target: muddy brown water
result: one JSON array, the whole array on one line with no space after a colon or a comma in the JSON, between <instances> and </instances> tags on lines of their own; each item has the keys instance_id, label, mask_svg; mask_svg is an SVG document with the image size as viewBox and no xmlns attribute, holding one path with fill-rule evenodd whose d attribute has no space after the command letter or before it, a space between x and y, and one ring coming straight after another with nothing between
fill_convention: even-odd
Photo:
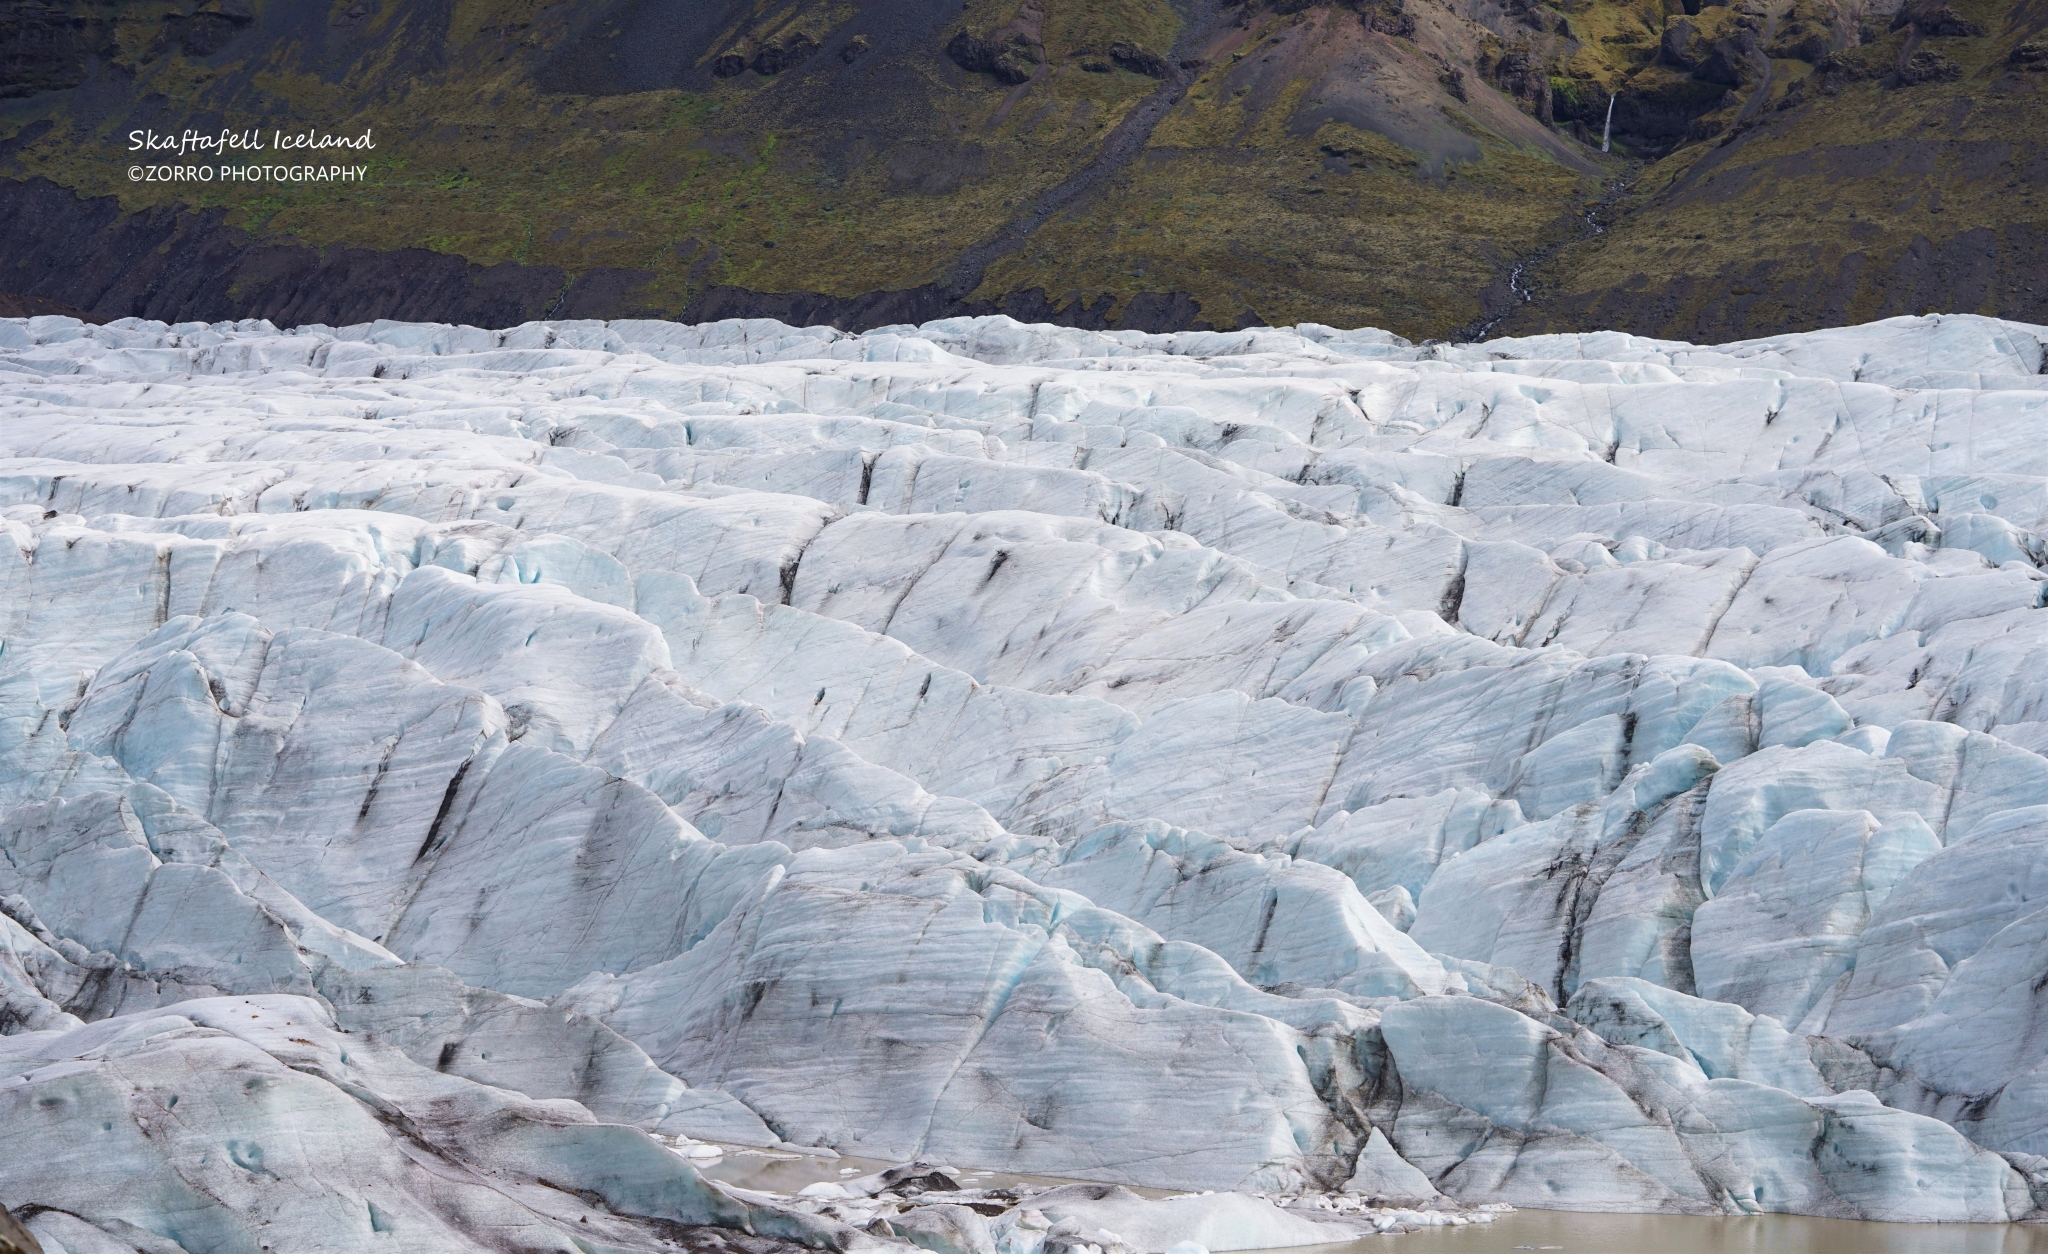
<instances>
[{"instance_id":1,"label":"muddy brown water","mask_svg":"<svg viewBox=\"0 0 2048 1254\"><path fill-rule=\"evenodd\" d=\"M1731 1218L1703 1218L1657 1215L1620 1215L1521 1210L1482 1225L1434 1229L1393 1237L1372 1237L1348 1244L1314 1247L1314 1254L1366 1254L1367 1250L1396 1254L1528 1254L1539 1250L1554 1254L2048 1254L2048 1225L1896 1224L1772 1215Z\"/></svg>"}]
</instances>

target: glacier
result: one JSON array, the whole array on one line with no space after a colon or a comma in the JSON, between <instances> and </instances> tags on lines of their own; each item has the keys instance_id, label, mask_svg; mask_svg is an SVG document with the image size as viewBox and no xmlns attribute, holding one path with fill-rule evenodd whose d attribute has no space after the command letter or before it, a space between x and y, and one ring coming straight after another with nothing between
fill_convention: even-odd
<instances>
[{"instance_id":1,"label":"glacier","mask_svg":"<svg viewBox=\"0 0 2048 1254\"><path fill-rule=\"evenodd\" d=\"M2048 328L1956 314L1704 347L1608 332L1446 345L1318 326L1151 335L960 319L851 334L766 321L314 326L0 320L0 1125L34 1153L0 1166L0 1194L46 1251L632 1250L1140 1254L1301 1246L1533 1208L1994 1223L2048 1212ZM716 1180L707 1164L747 1156L849 1166L798 1189Z\"/></svg>"}]
</instances>

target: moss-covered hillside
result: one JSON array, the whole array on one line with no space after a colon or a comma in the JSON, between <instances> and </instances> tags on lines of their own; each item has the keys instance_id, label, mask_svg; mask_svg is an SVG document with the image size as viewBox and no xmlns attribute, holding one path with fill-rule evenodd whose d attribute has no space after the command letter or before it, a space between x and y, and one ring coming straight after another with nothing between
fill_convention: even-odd
<instances>
[{"instance_id":1,"label":"moss-covered hillside","mask_svg":"<svg viewBox=\"0 0 2048 1254\"><path fill-rule=\"evenodd\" d=\"M1895 12L1839 0L1551 0L406 0L25 0L0 10L0 199L19 225L0 236L0 290L119 316L475 316L774 313L860 323L980 308L1094 324L1371 323L1419 337L1600 324L1685 335L1755 332L1931 306L2048 319L2048 162L2036 137L2048 115L2048 0L1957 0ZM366 182L297 185L130 182L128 133L252 128L374 135Z\"/></svg>"}]
</instances>

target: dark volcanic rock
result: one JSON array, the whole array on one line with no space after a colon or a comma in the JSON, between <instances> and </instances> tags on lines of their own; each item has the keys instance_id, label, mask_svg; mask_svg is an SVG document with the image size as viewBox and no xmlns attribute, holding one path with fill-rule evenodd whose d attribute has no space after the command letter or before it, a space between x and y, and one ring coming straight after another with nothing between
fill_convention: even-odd
<instances>
[{"instance_id":1,"label":"dark volcanic rock","mask_svg":"<svg viewBox=\"0 0 2048 1254\"><path fill-rule=\"evenodd\" d=\"M1639 75L1615 98L1614 133L1652 152L1667 150L1687 138L1697 118L1714 108L1726 89L1683 75L1670 74L1645 82L1651 76Z\"/></svg>"},{"instance_id":2,"label":"dark volcanic rock","mask_svg":"<svg viewBox=\"0 0 2048 1254\"><path fill-rule=\"evenodd\" d=\"M66 303L103 320L135 315L169 322L263 317L285 326L319 321L337 325L383 317L506 326L541 316L576 293L566 274L555 267L477 266L459 257L417 249L386 252L349 248L319 249L292 241L260 241L221 222L222 213L158 210L124 215L113 197L84 200L45 179L0 183L0 220L11 224L0 236L0 291Z\"/></svg>"},{"instance_id":3,"label":"dark volcanic rock","mask_svg":"<svg viewBox=\"0 0 2048 1254\"><path fill-rule=\"evenodd\" d=\"M1769 47L1769 53L1773 58L1799 60L1816 63L1828 54L1830 41L1826 32L1812 29L1797 28L1789 31L1782 31Z\"/></svg>"},{"instance_id":4,"label":"dark volcanic rock","mask_svg":"<svg viewBox=\"0 0 2048 1254\"><path fill-rule=\"evenodd\" d=\"M948 57L964 70L992 75L1004 83L1019 84L1028 81L1044 59L1043 48L1022 35L1014 35L1004 40L983 39L963 30L950 39L946 49Z\"/></svg>"},{"instance_id":5,"label":"dark volcanic rock","mask_svg":"<svg viewBox=\"0 0 2048 1254\"><path fill-rule=\"evenodd\" d=\"M1629 283L1572 297L1552 297L1544 306L1520 305L1491 332L1501 336L1596 327L1619 328L1635 334L1708 343L1835 326L1934 309L1977 308L1991 292L2008 292L1995 311L1998 316L2031 323L2048 322L2048 231L2017 221L1996 230L1976 227L1939 242L1917 236L1900 255L1882 260L1855 248L1844 249L1810 269L1790 271L1763 259L1700 270L1664 284Z\"/></svg>"},{"instance_id":6,"label":"dark volcanic rock","mask_svg":"<svg viewBox=\"0 0 2048 1254\"><path fill-rule=\"evenodd\" d=\"M112 22L66 11L57 5L26 0L0 3L0 98L24 97L75 86L84 81L89 58L111 49Z\"/></svg>"},{"instance_id":7,"label":"dark volcanic rock","mask_svg":"<svg viewBox=\"0 0 2048 1254\"><path fill-rule=\"evenodd\" d=\"M160 210L124 215L113 197L84 200L45 179L0 183L0 218L15 228L0 234L0 294L0 317L60 313L103 322L130 315L170 322L265 318L281 326L321 323L343 325L382 318L505 327L540 318L670 317L688 323L740 317L772 317L797 325L830 325L853 331L953 316L1005 313L1024 321L1161 331L1205 329L1199 304L1186 292L1136 294L1113 320L1109 295L1090 302L1077 294L1056 305L1038 288L990 301L958 299L936 284L843 297L807 292L764 293L733 286L713 286L685 309L651 307L640 295L652 272L600 267L572 276L553 266L477 265L457 256L421 250L320 249L292 240L260 240L221 222L221 213Z\"/></svg>"},{"instance_id":8,"label":"dark volcanic rock","mask_svg":"<svg viewBox=\"0 0 2048 1254\"><path fill-rule=\"evenodd\" d=\"M817 52L820 45L811 35L800 32L781 41L765 44L757 52L749 65L758 75L771 76L801 64Z\"/></svg>"},{"instance_id":9,"label":"dark volcanic rock","mask_svg":"<svg viewBox=\"0 0 2048 1254\"><path fill-rule=\"evenodd\" d=\"M175 44L188 58L210 57L226 49L241 30L254 22L254 10L243 0L224 0L191 14L173 14L165 16L163 40L165 44Z\"/></svg>"},{"instance_id":10,"label":"dark volcanic rock","mask_svg":"<svg viewBox=\"0 0 2048 1254\"><path fill-rule=\"evenodd\" d=\"M1110 56L1113 62L1122 68L1154 78L1163 79L1170 73L1170 67L1166 59L1129 41L1119 41L1110 47Z\"/></svg>"},{"instance_id":11,"label":"dark volcanic rock","mask_svg":"<svg viewBox=\"0 0 2048 1254\"><path fill-rule=\"evenodd\" d=\"M1552 95L1549 72L1536 50L1525 42L1520 42L1493 56L1482 56L1478 68L1503 92L1511 97L1530 114L1547 123L1553 120Z\"/></svg>"},{"instance_id":12,"label":"dark volcanic rock","mask_svg":"<svg viewBox=\"0 0 2048 1254\"><path fill-rule=\"evenodd\" d=\"M1695 78L1704 82L1733 87L1742 84L1759 47L1756 31L1745 26L1725 28L1713 35L1706 34L1697 20L1690 18L1673 18L1665 29L1661 49L1663 58L1670 64L1690 71Z\"/></svg>"},{"instance_id":13,"label":"dark volcanic rock","mask_svg":"<svg viewBox=\"0 0 2048 1254\"><path fill-rule=\"evenodd\" d=\"M990 74L1005 83L1015 85L1031 81L1047 61L1043 40L1043 14L1039 0L1023 0L1013 19L983 37L963 28L946 43L946 56L969 73Z\"/></svg>"},{"instance_id":14,"label":"dark volcanic rock","mask_svg":"<svg viewBox=\"0 0 2048 1254\"><path fill-rule=\"evenodd\" d=\"M1951 59L1939 53L1923 49L1912 53L1901 62L1896 77L1899 86L1913 86L1930 82L1953 81L1961 76L1960 67Z\"/></svg>"},{"instance_id":15,"label":"dark volcanic rock","mask_svg":"<svg viewBox=\"0 0 2048 1254\"><path fill-rule=\"evenodd\" d=\"M73 306L39 297L28 297L0 291L0 318L30 318L42 316L65 316L77 318L83 321L96 321L89 312Z\"/></svg>"},{"instance_id":16,"label":"dark volcanic rock","mask_svg":"<svg viewBox=\"0 0 2048 1254\"><path fill-rule=\"evenodd\" d=\"M1895 31L1911 25L1923 37L1978 37L1986 33L1982 26L1961 16L1950 5L1939 0L1923 0L1902 7L1891 22L1890 29Z\"/></svg>"},{"instance_id":17,"label":"dark volcanic rock","mask_svg":"<svg viewBox=\"0 0 2048 1254\"><path fill-rule=\"evenodd\" d=\"M571 4L535 5L534 32L550 32L513 59L531 56L535 83L543 92L608 97L666 90L706 91L750 71L772 43L781 51L762 64L778 68L770 77L779 92L785 82L825 79L864 57L936 57L962 13L961 0L860 0L856 3L808 8L802 15L800 35L767 23L754 0L578 0ZM843 121L849 99L843 82L826 89L818 110ZM448 8L447 0L412 6L423 14ZM804 74L791 76L799 60L791 55L800 52ZM816 42L807 53L798 45Z\"/></svg>"},{"instance_id":18,"label":"dark volcanic rock","mask_svg":"<svg viewBox=\"0 0 2048 1254\"><path fill-rule=\"evenodd\" d=\"M36 1240L13 1216L4 1206L0 1206L0 1254L43 1254L42 1248Z\"/></svg>"},{"instance_id":19,"label":"dark volcanic rock","mask_svg":"<svg viewBox=\"0 0 2048 1254\"><path fill-rule=\"evenodd\" d=\"M1362 7L1360 14L1367 28L1377 33L1403 38L1413 38L1417 28L1416 18L1406 11L1405 0L1378 0L1380 2Z\"/></svg>"}]
</instances>

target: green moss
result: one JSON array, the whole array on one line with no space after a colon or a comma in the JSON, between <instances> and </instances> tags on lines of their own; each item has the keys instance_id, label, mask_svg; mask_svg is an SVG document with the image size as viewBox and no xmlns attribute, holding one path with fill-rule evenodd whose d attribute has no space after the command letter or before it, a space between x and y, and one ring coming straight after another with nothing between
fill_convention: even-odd
<instances>
[{"instance_id":1,"label":"green moss","mask_svg":"<svg viewBox=\"0 0 2048 1254\"><path fill-rule=\"evenodd\" d=\"M1900 34L1836 58L1851 70L1831 77L1799 62L1774 61L1773 76L1807 80L1786 109L1767 111L1731 142L1690 145L1641 173L1623 216L1606 236L1572 244L1537 278L1555 294L1552 312L1524 320L1529 325L1579 317L1630 292L1689 292L1627 330L1689 336L1743 331L1748 324L1811 325L1886 316L1924 298L1959 311L1997 313L2025 303L2024 258L2010 251L2012 240L2048 228L2048 197L2035 191L2011 136L2040 126L2043 92L2015 85L1989 92L1969 75L1997 69L2002 42L1993 38L1929 40L1967 68L1961 81L1892 88L1874 80L1896 63ZM1909 255L1974 228L1985 228L1970 260L1979 277L1934 273L1918 280L1928 296L1913 297L1911 282L1887 277Z\"/></svg>"},{"instance_id":2,"label":"green moss","mask_svg":"<svg viewBox=\"0 0 2048 1254\"><path fill-rule=\"evenodd\" d=\"M146 185L125 180L124 115L63 94L0 102L0 136L51 122L4 165L136 208L182 204L222 209L237 226L314 243L391 248L428 244L480 262L648 270L647 308L679 310L711 284L848 294L939 281L964 247L994 237L1023 207L1084 168L1119 121L1161 85L1139 74L1084 71L1120 39L1163 54L1182 33L1169 0L1039 0L1044 72L1022 89L957 70L934 48L875 66L860 109L850 113L797 72L771 82L750 74L703 89L586 98L539 91L533 70L568 37L561 7L541 0L454 0L449 8L382 6L366 61L342 83L312 72L287 48L213 67L155 48L167 0L134 0L109 19L133 97L161 96L164 116L221 116L378 134L368 185ZM1966 147L2037 132L2042 111L2038 74L2001 87L2011 35L1929 41L1964 69L1961 81L1889 91L1875 82L1897 58L1901 35L1838 56L1864 74L1815 75L1804 60L1773 61L1771 97L1732 144L1693 143L1637 173L1612 230L1581 240L1581 210L1628 161L1620 152L1607 164L1525 119L1468 64L1465 103L1443 96L1432 46L1371 36L1405 108L1472 137L1479 155L1446 162L1344 120L1296 133L1335 63L1314 59L1365 36L1349 11L1257 12L1224 36L1137 159L989 267L981 297L1042 287L1055 302L1184 290L1219 324L1246 316L1384 325L1411 335L1443 335L1481 314L1480 296L1514 258L1548 256L1536 277L1550 297L1519 315L1576 317L1621 293L1683 287L1687 277L1768 267L1811 289L1833 283L1852 250L1881 267L1919 236L1941 241L1973 225L2040 221L2033 204L1998 189L2014 171ZM1725 91L1656 61L1664 10L1655 1L1571 0L1571 37L1521 32L1562 116L1595 117L1614 90L1685 115L1714 107ZM847 0L756 5L752 38L800 28L821 38L858 16ZM1886 143L1940 152L1939 173L1849 173L1852 155ZM1019 0L973 0L958 21L988 31L1019 19ZM1968 19L2004 32L2005 0L1953 0ZM1288 63L1268 63L1288 32L1310 32ZM1715 297L1702 289L1673 319L1705 317ZM431 44L446 52L431 68L407 51ZM1737 19L1725 6L1699 18L1710 28Z\"/></svg>"}]
</instances>

